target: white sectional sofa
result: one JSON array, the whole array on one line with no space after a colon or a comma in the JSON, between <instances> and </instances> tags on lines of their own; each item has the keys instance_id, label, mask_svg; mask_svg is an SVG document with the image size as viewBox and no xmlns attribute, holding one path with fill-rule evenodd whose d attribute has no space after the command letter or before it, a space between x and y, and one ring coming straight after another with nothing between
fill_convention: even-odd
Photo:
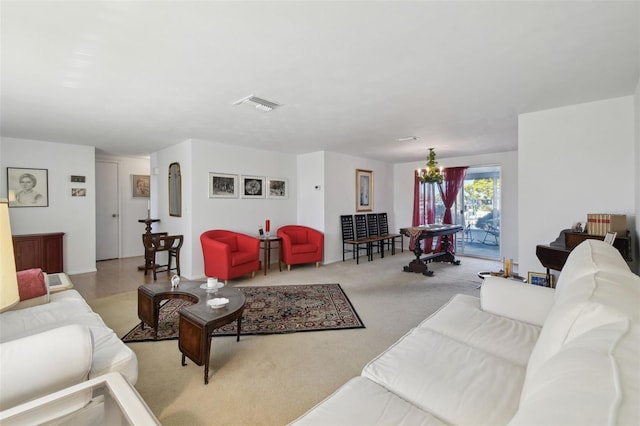
<instances>
[{"instance_id":1,"label":"white sectional sofa","mask_svg":"<svg viewBox=\"0 0 640 426\"><path fill-rule=\"evenodd\" d=\"M483 282L480 298L458 295L364 367L361 376L354 378L293 423L297 425L429 425L453 424L470 425L640 425L640 278L631 271L616 249L598 240L587 240L572 251L554 289L518 283L496 277L489 277Z\"/></svg>"},{"instance_id":2,"label":"white sectional sofa","mask_svg":"<svg viewBox=\"0 0 640 426\"><path fill-rule=\"evenodd\" d=\"M71 289L47 295L38 305L21 308L25 305L0 314L0 410L5 410L19 404L98 376L111 372L119 372L133 385L137 382L138 365L135 353L119 339L116 335L90 307L78 292Z\"/></svg>"}]
</instances>

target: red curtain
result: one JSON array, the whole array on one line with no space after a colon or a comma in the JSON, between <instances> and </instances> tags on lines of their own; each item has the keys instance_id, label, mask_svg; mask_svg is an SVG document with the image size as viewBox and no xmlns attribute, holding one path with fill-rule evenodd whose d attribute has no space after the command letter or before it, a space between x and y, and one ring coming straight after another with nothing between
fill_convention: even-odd
<instances>
[{"instance_id":1,"label":"red curtain","mask_svg":"<svg viewBox=\"0 0 640 426\"><path fill-rule=\"evenodd\" d=\"M456 200L458 194L464 183L467 167L456 167L444 169L444 177L443 184L438 184L440 194L444 204L445 209L442 224L453 224L452 211L451 209ZM455 252L455 234L450 237L451 247L450 245L450 250ZM440 251L441 241L442 237L438 237L437 251Z\"/></svg>"},{"instance_id":2,"label":"red curtain","mask_svg":"<svg viewBox=\"0 0 640 426\"><path fill-rule=\"evenodd\" d=\"M414 171L414 200L412 220L412 226L421 226L427 224L434 223L436 214L435 189L434 184L422 184L418 177L418 172ZM423 250L426 254L432 252L433 239L425 239L423 242Z\"/></svg>"},{"instance_id":3,"label":"red curtain","mask_svg":"<svg viewBox=\"0 0 640 426\"><path fill-rule=\"evenodd\" d=\"M420 194L421 184L418 178L418 173L416 170L414 173L414 200L412 220L412 227L421 226L421 217Z\"/></svg>"},{"instance_id":4,"label":"red curtain","mask_svg":"<svg viewBox=\"0 0 640 426\"><path fill-rule=\"evenodd\" d=\"M425 199L426 203L425 208L426 220L423 224L434 224L436 217L436 206L435 187L435 183L424 183L423 186L426 192ZM433 246L433 238L424 239L423 251L428 254L434 251Z\"/></svg>"}]
</instances>

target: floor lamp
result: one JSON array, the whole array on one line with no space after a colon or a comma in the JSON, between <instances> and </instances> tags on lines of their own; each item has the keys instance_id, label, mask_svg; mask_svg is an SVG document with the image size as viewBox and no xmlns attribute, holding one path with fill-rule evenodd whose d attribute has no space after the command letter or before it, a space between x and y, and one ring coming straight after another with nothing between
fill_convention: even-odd
<instances>
[{"instance_id":1,"label":"floor lamp","mask_svg":"<svg viewBox=\"0 0 640 426\"><path fill-rule=\"evenodd\" d=\"M19 295L14 254L8 207L8 200L4 199L0 199L0 312L5 311L19 302Z\"/></svg>"}]
</instances>

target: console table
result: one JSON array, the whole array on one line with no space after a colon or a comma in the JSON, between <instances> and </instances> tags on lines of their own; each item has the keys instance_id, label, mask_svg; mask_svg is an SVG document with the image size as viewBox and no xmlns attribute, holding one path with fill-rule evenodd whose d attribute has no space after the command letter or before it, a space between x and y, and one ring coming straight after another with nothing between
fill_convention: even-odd
<instances>
[{"instance_id":1,"label":"console table","mask_svg":"<svg viewBox=\"0 0 640 426\"><path fill-rule=\"evenodd\" d=\"M405 228L400 228L400 234L407 236L411 239L414 239L414 254L417 257L402 269L407 272L421 273L426 276L433 276L433 271L428 269L427 263L432 261L445 262L459 265L460 261L455 258L455 254L450 249L450 243L449 236L454 234L463 230L462 226L458 225L425 225L425 226ZM435 237L442 236L442 251L429 254L422 258L420 257L423 253L422 247L422 240Z\"/></svg>"}]
</instances>

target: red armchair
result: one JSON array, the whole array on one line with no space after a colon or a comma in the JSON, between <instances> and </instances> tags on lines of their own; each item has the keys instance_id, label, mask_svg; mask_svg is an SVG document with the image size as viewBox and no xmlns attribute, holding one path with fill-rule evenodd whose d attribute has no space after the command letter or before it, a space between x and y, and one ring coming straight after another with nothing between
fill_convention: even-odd
<instances>
[{"instance_id":1,"label":"red armchair","mask_svg":"<svg viewBox=\"0 0 640 426\"><path fill-rule=\"evenodd\" d=\"M280 260L287 265L288 270L291 270L291 265L298 264L302 264L315 262L317 268L323 259L324 239L324 234L312 228L296 225L288 225L279 228L276 235L282 239Z\"/></svg>"},{"instance_id":2,"label":"red armchair","mask_svg":"<svg viewBox=\"0 0 640 426\"><path fill-rule=\"evenodd\" d=\"M203 254L205 275L208 277L214 277L223 280L227 284L229 280L250 273L255 277L255 271L261 269L260 256L260 243L259 239L243 234L224 230L211 230L203 233L200 238Z\"/></svg>"}]
</instances>

